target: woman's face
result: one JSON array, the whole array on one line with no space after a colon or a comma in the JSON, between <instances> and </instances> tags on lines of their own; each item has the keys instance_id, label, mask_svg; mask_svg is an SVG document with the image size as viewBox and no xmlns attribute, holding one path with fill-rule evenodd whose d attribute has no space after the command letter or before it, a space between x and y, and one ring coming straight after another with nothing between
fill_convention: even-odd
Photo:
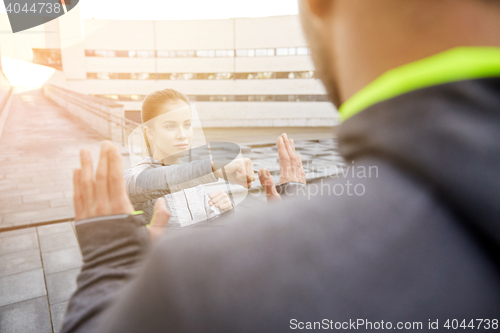
<instances>
[{"instance_id":1,"label":"woman's face","mask_svg":"<svg viewBox=\"0 0 500 333\"><path fill-rule=\"evenodd\" d=\"M152 132L155 148L154 156L159 156L156 151L158 149L162 156L162 159L174 156L179 158L185 156L191 145L193 135L193 131L191 126L192 118L191 110L188 104L181 100L180 101L170 102L164 105L160 115L153 120Z\"/></svg>"}]
</instances>

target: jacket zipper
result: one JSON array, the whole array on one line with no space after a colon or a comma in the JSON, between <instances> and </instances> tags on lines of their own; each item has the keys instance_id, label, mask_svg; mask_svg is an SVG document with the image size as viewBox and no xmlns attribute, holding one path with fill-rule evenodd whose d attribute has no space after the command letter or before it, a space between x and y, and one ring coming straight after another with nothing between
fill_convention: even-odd
<instances>
[{"instance_id":1,"label":"jacket zipper","mask_svg":"<svg viewBox=\"0 0 500 333\"><path fill-rule=\"evenodd\" d=\"M187 197L185 193L185 190L182 190L186 200L186 204L191 217L192 222L194 220L193 217L193 216L189 207L189 205Z\"/></svg>"}]
</instances>

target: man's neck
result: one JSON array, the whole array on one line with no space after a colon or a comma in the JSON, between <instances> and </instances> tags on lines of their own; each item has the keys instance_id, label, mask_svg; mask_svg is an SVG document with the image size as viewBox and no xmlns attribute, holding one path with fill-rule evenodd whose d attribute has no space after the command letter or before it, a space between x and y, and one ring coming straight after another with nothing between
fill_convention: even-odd
<instances>
[{"instance_id":1,"label":"man's neck","mask_svg":"<svg viewBox=\"0 0 500 333\"><path fill-rule=\"evenodd\" d=\"M345 102L360 90L380 76L390 70L445 51L453 48L467 46L493 46L500 47L500 9L495 5L493 9L489 6L479 5L474 1L457 1L455 5L435 4L436 8L428 8L432 14L421 13L420 17L416 17L410 12L402 14L403 19L393 15L389 17L382 12L388 8L369 7L374 12L366 13L367 9L357 9L351 16L334 26L336 33L335 53L337 62L337 72L341 101ZM390 20L394 22L381 22L381 20ZM361 26L360 21L364 22Z\"/></svg>"}]
</instances>

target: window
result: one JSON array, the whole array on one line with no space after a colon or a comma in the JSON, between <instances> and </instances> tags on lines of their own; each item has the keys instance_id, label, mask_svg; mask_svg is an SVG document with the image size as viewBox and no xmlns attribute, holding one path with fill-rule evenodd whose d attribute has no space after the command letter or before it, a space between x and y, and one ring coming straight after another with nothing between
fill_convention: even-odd
<instances>
[{"instance_id":1,"label":"window","mask_svg":"<svg viewBox=\"0 0 500 333\"><path fill-rule=\"evenodd\" d=\"M209 79L210 74L211 75L215 75L212 73L197 73L196 75L196 79L199 80L205 80Z\"/></svg>"},{"instance_id":2,"label":"window","mask_svg":"<svg viewBox=\"0 0 500 333\"><path fill-rule=\"evenodd\" d=\"M146 80L150 78L150 77L149 73L131 73L130 75L131 79L136 80Z\"/></svg>"},{"instance_id":3,"label":"window","mask_svg":"<svg viewBox=\"0 0 500 333\"><path fill-rule=\"evenodd\" d=\"M314 71L305 71L301 72L298 72L296 73L296 77L302 79L307 79L314 78Z\"/></svg>"},{"instance_id":4,"label":"window","mask_svg":"<svg viewBox=\"0 0 500 333\"><path fill-rule=\"evenodd\" d=\"M192 101L207 102L271 102L304 102L323 101L327 101L327 95L201 95L191 96L191 95L187 97ZM127 94L119 95L109 94L107 95L90 95L93 96L114 100L127 101L142 101L146 96L142 95Z\"/></svg>"},{"instance_id":5,"label":"window","mask_svg":"<svg viewBox=\"0 0 500 333\"><path fill-rule=\"evenodd\" d=\"M170 75L170 79L173 80L190 80L194 78L194 74L192 73L173 73Z\"/></svg>"},{"instance_id":6,"label":"window","mask_svg":"<svg viewBox=\"0 0 500 333\"><path fill-rule=\"evenodd\" d=\"M312 54L308 47L281 47L279 48L240 49L212 50L171 50L173 51L165 50L154 51L140 50L85 50L85 56L90 57L130 57L151 58L158 57L167 58L181 57L185 58L190 57L234 57L277 56L293 56L298 55L303 56Z\"/></svg>"},{"instance_id":7,"label":"window","mask_svg":"<svg viewBox=\"0 0 500 333\"><path fill-rule=\"evenodd\" d=\"M169 80L171 75L170 73L158 73L157 75L157 79L160 80Z\"/></svg>"},{"instance_id":8,"label":"window","mask_svg":"<svg viewBox=\"0 0 500 333\"><path fill-rule=\"evenodd\" d=\"M227 51L225 50L216 50L215 53L216 57L227 57Z\"/></svg>"},{"instance_id":9,"label":"window","mask_svg":"<svg viewBox=\"0 0 500 333\"><path fill-rule=\"evenodd\" d=\"M275 97L275 101L279 101L281 102L288 101L288 95L276 95Z\"/></svg>"},{"instance_id":10,"label":"window","mask_svg":"<svg viewBox=\"0 0 500 333\"><path fill-rule=\"evenodd\" d=\"M136 51L136 57L143 58L153 58L155 52L153 51L148 51L143 50L139 51Z\"/></svg>"},{"instance_id":11,"label":"window","mask_svg":"<svg viewBox=\"0 0 500 333\"><path fill-rule=\"evenodd\" d=\"M131 79L131 75L133 74L127 73L119 73L117 74L118 78L119 79L123 80L127 80Z\"/></svg>"},{"instance_id":12,"label":"window","mask_svg":"<svg viewBox=\"0 0 500 333\"><path fill-rule=\"evenodd\" d=\"M298 95L296 100L299 101L307 102L311 101L315 101L315 95Z\"/></svg>"},{"instance_id":13,"label":"window","mask_svg":"<svg viewBox=\"0 0 500 333\"><path fill-rule=\"evenodd\" d=\"M248 50L246 49L237 49L236 52L236 56L239 57L247 57L248 55Z\"/></svg>"},{"instance_id":14,"label":"window","mask_svg":"<svg viewBox=\"0 0 500 333\"><path fill-rule=\"evenodd\" d=\"M54 68L60 70L62 70L61 52L60 49L32 49L33 53L33 63Z\"/></svg>"},{"instance_id":15,"label":"window","mask_svg":"<svg viewBox=\"0 0 500 333\"><path fill-rule=\"evenodd\" d=\"M299 72L250 72L236 73L230 72L208 73L139 73L121 73L117 74L113 73L87 73L87 79L127 79L144 80L148 79L153 80L194 80L229 80L233 79L240 80L265 79L312 79L316 76L314 71L303 71Z\"/></svg>"},{"instance_id":16,"label":"window","mask_svg":"<svg viewBox=\"0 0 500 333\"><path fill-rule=\"evenodd\" d=\"M276 75L276 79L288 79L289 73L291 72L277 72Z\"/></svg>"},{"instance_id":17,"label":"window","mask_svg":"<svg viewBox=\"0 0 500 333\"><path fill-rule=\"evenodd\" d=\"M270 79L274 78L274 72L258 72L260 73L255 73L257 74L256 77L258 79Z\"/></svg>"},{"instance_id":18,"label":"window","mask_svg":"<svg viewBox=\"0 0 500 333\"><path fill-rule=\"evenodd\" d=\"M110 77L115 77L114 73L103 72L99 72L98 74L97 72L97 78L103 80L108 80L112 78Z\"/></svg>"},{"instance_id":19,"label":"window","mask_svg":"<svg viewBox=\"0 0 500 333\"><path fill-rule=\"evenodd\" d=\"M160 57L165 58L169 57L169 52L171 51L160 50L162 51L157 51L157 57Z\"/></svg>"},{"instance_id":20,"label":"window","mask_svg":"<svg viewBox=\"0 0 500 333\"><path fill-rule=\"evenodd\" d=\"M256 49L256 52L255 53L257 57L262 56L267 56L268 52L267 54L267 49Z\"/></svg>"},{"instance_id":21,"label":"window","mask_svg":"<svg viewBox=\"0 0 500 333\"><path fill-rule=\"evenodd\" d=\"M197 101L207 101L211 100L209 98L209 96L205 95L197 95L196 98Z\"/></svg>"},{"instance_id":22,"label":"window","mask_svg":"<svg viewBox=\"0 0 500 333\"><path fill-rule=\"evenodd\" d=\"M176 57L188 57L188 52L186 51L176 51Z\"/></svg>"},{"instance_id":23,"label":"window","mask_svg":"<svg viewBox=\"0 0 500 333\"><path fill-rule=\"evenodd\" d=\"M297 50L297 55L301 56L308 55L309 53L309 49L306 47L298 47Z\"/></svg>"},{"instance_id":24,"label":"window","mask_svg":"<svg viewBox=\"0 0 500 333\"><path fill-rule=\"evenodd\" d=\"M277 48L276 51L276 55L279 56L288 56L289 52L289 48Z\"/></svg>"},{"instance_id":25,"label":"window","mask_svg":"<svg viewBox=\"0 0 500 333\"><path fill-rule=\"evenodd\" d=\"M106 57L107 55L107 51L103 50L95 50L94 52L96 57Z\"/></svg>"},{"instance_id":26,"label":"window","mask_svg":"<svg viewBox=\"0 0 500 333\"><path fill-rule=\"evenodd\" d=\"M199 57L208 57L208 51L206 50L199 50L197 51L196 52L196 56Z\"/></svg>"},{"instance_id":27,"label":"window","mask_svg":"<svg viewBox=\"0 0 500 333\"><path fill-rule=\"evenodd\" d=\"M119 57L129 57L129 52L131 51L116 51L116 56Z\"/></svg>"},{"instance_id":28,"label":"window","mask_svg":"<svg viewBox=\"0 0 500 333\"><path fill-rule=\"evenodd\" d=\"M233 73L228 72L226 73L216 73L215 75L215 79L220 80L225 80L232 79L233 77Z\"/></svg>"}]
</instances>

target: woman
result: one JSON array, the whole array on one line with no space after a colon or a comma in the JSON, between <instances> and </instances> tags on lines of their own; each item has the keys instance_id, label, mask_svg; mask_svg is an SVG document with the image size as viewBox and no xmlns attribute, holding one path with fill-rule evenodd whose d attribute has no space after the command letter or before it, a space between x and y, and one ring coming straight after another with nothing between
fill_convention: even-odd
<instances>
[{"instance_id":1,"label":"woman","mask_svg":"<svg viewBox=\"0 0 500 333\"><path fill-rule=\"evenodd\" d=\"M136 210L142 210L147 220L151 220L155 202L159 198L164 197L171 212L171 217L168 224L168 228L182 227L190 225L218 216L223 212L231 210L233 206L226 193L221 190L207 196L202 185L218 181L213 172L213 164L209 158L183 165L179 165L179 160L186 155L191 147L191 143L193 136L191 107L186 96L174 89L165 89L151 93L146 97L142 105L141 116L143 124L144 135L150 156L145 158L135 166L125 172L125 180L128 194Z\"/></svg>"}]
</instances>

